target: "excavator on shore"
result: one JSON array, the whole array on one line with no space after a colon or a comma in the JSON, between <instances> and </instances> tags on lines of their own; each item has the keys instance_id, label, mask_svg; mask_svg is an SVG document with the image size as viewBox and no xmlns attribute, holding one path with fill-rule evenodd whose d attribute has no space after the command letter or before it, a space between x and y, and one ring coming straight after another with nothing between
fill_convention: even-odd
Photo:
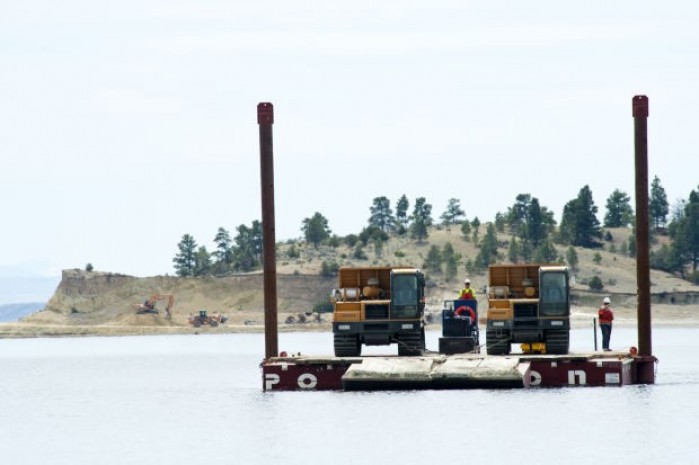
<instances>
[{"instance_id":1,"label":"excavator on shore","mask_svg":"<svg viewBox=\"0 0 699 465\"><path fill-rule=\"evenodd\" d=\"M156 302L167 299L167 303L165 308L166 318L171 318L171 310L174 305L174 296L171 294L153 294L150 298L146 300L141 304L135 304L133 307L137 314L158 314L161 312L156 307Z\"/></svg>"}]
</instances>

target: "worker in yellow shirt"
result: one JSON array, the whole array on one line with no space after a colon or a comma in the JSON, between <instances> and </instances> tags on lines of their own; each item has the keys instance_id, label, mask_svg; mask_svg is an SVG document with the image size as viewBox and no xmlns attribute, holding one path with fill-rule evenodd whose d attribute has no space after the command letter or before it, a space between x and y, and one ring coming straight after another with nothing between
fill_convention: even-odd
<instances>
[{"instance_id":1,"label":"worker in yellow shirt","mask_svg":"<svg viewBox=\"0 0 699 465\"><path fill-rule=\"evenodd\" d=\"M476 299L476 295L475 291L471 287L471 282L469 278L466 278L464 282L464 287L459 293L458 299L463 300Z\"/></svg>"}]
</instances>

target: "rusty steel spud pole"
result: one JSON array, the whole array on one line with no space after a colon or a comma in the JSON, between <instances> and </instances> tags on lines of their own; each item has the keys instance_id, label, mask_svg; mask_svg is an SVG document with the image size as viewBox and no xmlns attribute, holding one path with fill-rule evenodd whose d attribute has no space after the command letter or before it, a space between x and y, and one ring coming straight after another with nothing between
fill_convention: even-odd
<instances>
[{"instance_id":1,"label":"rusty steel spud pole","mask_svg":"<svg viewBox=\"0 0 699 465\"><path fill-rule=\"evenodd\" d=\"M636 207L636 240L637 262L637 306L639 357L639 361L637 365L637 378L640 383L654 383L655 359L652 355L651 320L649 246L649 206L648 183L648 163L647 120L649 112L648 98L642 94L633 97L632 104L635 132L635 185Z\"/></svg>"},{"instance_id":2,"label":"rusty steel spud pole","mask_svg":"<svg viewBox=\"0 0 699 465\"><path fill-rule=\"evenodd\" d=\"M273 141L272 126L274 122L273 104L265 102L257 104L257 116L259 128L260 146L261 190L263 241L264 304L265 328L265 360L276 356L278 351L277 297L276 274L274 191L273 149Z\"/></svg>"}]
</instances>

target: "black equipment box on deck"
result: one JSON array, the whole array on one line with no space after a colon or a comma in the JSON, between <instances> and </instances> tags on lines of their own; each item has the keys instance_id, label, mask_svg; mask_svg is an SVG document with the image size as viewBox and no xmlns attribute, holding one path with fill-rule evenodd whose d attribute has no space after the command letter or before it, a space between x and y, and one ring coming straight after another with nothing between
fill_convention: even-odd
<instances>
[{"instance_id":1,"label":"black equipment box on deck","mask_svg":"<svg viewBox=\"0 0 699 465\"><path fill-rule=\"evenodd\" d=\"M474 343L474 339L470 337L441 337L439 340L439 353L449 355L451 354L466 353L474 351L478 347Z\"/></svg>"}]
</instances>

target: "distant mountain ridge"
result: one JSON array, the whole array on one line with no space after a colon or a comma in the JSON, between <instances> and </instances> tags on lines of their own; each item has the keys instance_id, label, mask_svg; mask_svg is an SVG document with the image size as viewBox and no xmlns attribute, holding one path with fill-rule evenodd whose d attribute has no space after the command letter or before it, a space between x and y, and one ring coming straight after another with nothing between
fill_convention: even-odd
<instances>
[{"instance_id":1,"label":"distant mountain ridge","mask_svg":"<svg viewBox=\"0 0 699 465\"><path fill-rule=\"evenodd\" d=\"M61 280L60 276L53 277L37 276L12 276L4 275L0 277L0 305L6 304L40 302L44 302L48 301L55 291Z\"/></svg>"},{"instance_id":2,"label":"distant mountain ridge","mask_svg":"<svg viewBox=\"0 0 699 465\"><path fill-rule=\"evenodd\" d=\"M26 316L27 316L41 310L46 306L46 302L33 302L29 303L0 304L0 322L13 322L18 321Z\"/></svg>"}]
</instances>

